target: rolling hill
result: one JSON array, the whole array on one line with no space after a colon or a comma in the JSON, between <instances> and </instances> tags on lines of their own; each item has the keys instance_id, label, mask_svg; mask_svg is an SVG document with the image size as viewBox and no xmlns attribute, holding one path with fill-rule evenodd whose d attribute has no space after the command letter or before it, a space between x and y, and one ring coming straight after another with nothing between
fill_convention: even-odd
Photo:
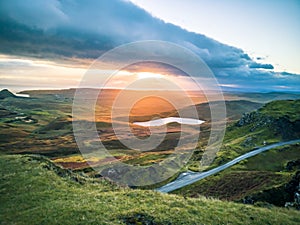
<instances>
[{"instance_id":1,"label":"rolling hill","mask_svg":"<svg viewBox=\"0 0 300 225\"><path fill-rule=\"evenodd\" d=\"M226 200L231 200L241 202L254 203L265 202L284 207L286 202L292 202L297 188L294 184L293 191L286 188L294 180L300 177L296 174L299 169L298 162L300 158L300 144L295 144L284 147L279 147L243 161L227 170L174 192L174 193L196 197L200 195L210 196ZM210 167L211 168L221 165L249 151L261 146L286 140L298 139L300 136L300 128L299 124L300 120L300 100L278 100L267 103L259 109L249 113L245 113L240 119L233 123L227 128L222 148L217 154L215 161Z\"/></svg>"},{"instance_id":2,"label":"rolling hill","mask_svg":"<svg viewBox=\"0 0 300 225\"><path fill-rule=\"evenodd\" d=\"M151 224L155 225L170 224L252 224L300 224L300 215L298 211L278 208L274 207L269 209L234 203L201 197L196 199L158 193L153 191L135 190L117 186L103 179L92 179L57 167L47 159L40 156L18 155L0 155L1 170L0 195L0 216L2 224Z\"/></svg>"}]
</instances>

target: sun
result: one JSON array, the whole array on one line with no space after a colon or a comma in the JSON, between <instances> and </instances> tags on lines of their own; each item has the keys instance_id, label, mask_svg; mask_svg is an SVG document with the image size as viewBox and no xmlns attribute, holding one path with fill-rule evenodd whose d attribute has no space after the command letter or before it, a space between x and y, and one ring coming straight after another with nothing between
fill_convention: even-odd
<instances>
[{"instance_id":1,"label":"sun","mask_svg":"<svg viewBox=\"0 0 300 225\"><path fill-rule=\"evenodd\" d=\"M163 75L157 73L147 72L141 72L137 73L137 78L140 79L156 78L157 79L163 78Z\"/></svg>"}]
</instances>

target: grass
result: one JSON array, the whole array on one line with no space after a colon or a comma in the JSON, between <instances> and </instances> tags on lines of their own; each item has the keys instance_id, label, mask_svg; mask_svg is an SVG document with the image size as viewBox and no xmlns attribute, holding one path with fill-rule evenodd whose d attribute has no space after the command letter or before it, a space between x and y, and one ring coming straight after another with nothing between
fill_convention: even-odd
<instances>
[{"instance_id":1,"label":"grass","mask_svg":"<svg viewBox=\"0 0 300 225\"><path fill-rule=\"evenodd\" d=\"M285 146L276 148L242 161L228 169L213 176L209 177L190 185L176 191L174 193L186 196L195 197L202 195L209 197L213 197L228 200L239 201L245 197L267 189L270 189L284 185L291 179L294 174L294 171L286 171L287 162L300 158L300 144L295 144L293 145Z\"/></svg>"},{"instance_id":2,"label":"grass","mask_svg":"<svg viewBox=\"0 0 300 225\"><path fill-rule=\"evenodd\" d=\"M9 113L24 114L24 116L30 116L38 121L36 124L25 124L15 122L7 124L3 122L10 118L0 117L0 123L1 128L0 133L0 147L3 151L13 153L36 153L45 155L51 157L59 157L64 158L66 155L79 153L72 132L72 125L70 120L73 90L62 90L54 91L49 90L45 91L30 91L29 94L34 98L22 99L8 98L3 100L0 105L4 114ZM221 164L239 155L252 149L257 145L261 145L266 139L268 143L280 141L280 137L269 129L260 129L249 133L251 126L237 127L226 132L225 143L222 149L218 154L218 158L215 162L213 166ZM100 131L100 137L104 144L109 150L124 149L124 155L128 150L120 141L113 138L113 131L111 128L111 122L107 118L110 114L110 105L113 101L115 93L112 91L104 93L104 101L97 112L102 115L97 117L97 127ZM157 155L149 156L140 155L136 154L131 157L129 163L145 165L160 161L164 159L166 155L164 151L172 149L176 146L179 136L179 132L169 132L162 143L155 149L162 152L161 156ZM243 112L248 112L261 106L261 104L242 100L236 101L226 101L228 117L229 120L240 118ZM201 158L205 146L210 133L210 128L209 124L204 124L201 128L201 132L198 149L199 154L195 154L188 166L191 170L199 170L199 166L198 159ZM196 106L200 116L208 120L210 116L209 105L205 103ZM141 113L140 119L144 116L151 116L151 111L145 108L140 106L146 105L141 103L142 105L136 105L134 109L134 118ZM251 144L247 146L242 146L248 137L254 139ZM264 108L266 114L276 107L272 105ZM287 112L289 107L293 107L291 103L283 103ZM178 128L175 126L169 125L170 131ZM145 131L137 130L138 136ZM290 110L290 114L295 113L295 110Z\"/></svg>"},{"instance_id":3,"label":"grass","mask_svg":"<svg viewBox=\"0 0 300 225\"><path fill-rule=\"evenodd\" d=\"M174 192L174 193L186 196L193 197L198 197L202 195L208 197L212 197L224 200L239 201L245 197L258 192L262 190L287 183L292 176L289 174L275 173L264 171L241 171L229 170L208 178L207 178L188 186Z\"/></svg>"},{"instance_id":4,"label":"grass","mask_svg":"<svg viewBox=\"0 0 300 225\"><path fill-rule=\"evenodd\" d=\"M267 215L265 209L256 208L199 197L201 194L228 200L238 200L247 195L282 185L291 178L291 173L284 170L286 163L299 158L299 145L272 150L246 160L228 170L187 187L178 191L179 195L162 195L151 191L133 190L117 187L104 180L98 181L77 175L82 171L94 175L93 171L79 154L72 132L70 117L71 113L71 93L58 93L60 97L55 97L52 91L45 91L43 95L37 90L33 99L5 99L0 102L1 109L0 122L0 147L2 152L15 153L31 153L42 154L54 159L59 164L77 171L76 174L63 172L43 158L27 156L1 156L1 190L1 214L0 221L4 224L11 223L32 224L31 218L36 219L36 224L47 223L68 223L68 217L71 217L70 224L86 223L117 224L123 222L141 224L146 220L156 221L154 224L224 224L228 223L241 224L267 224L269 219L273 224L289 224L295 217L288 211L275 208ZM112 138L111 122L109 118L110 109L107 105L113 100L109 94L105 104L98 107L97 116L97 127L105 144L112 154L127 163L143 166L158 162L166 158L177 144L178 134L176 130L178 125L169 124L170 131L163 142L155 152L140 153L126 149L119 141ZM222 148L217 157L212 167L222 164L258 146L262 146L265 141L269 144L284 139L272 123L257 126L257 121L238 127L234 122L228 127ZM299 101L277 101L269 103L258 111L260 115L277 119L282 118L296 124L300 117ZM227 101L228 121L241 118L242 113L251 111L262 105L244 101ZM203 151L210 133L210 124L204 124L201 129L201 135L198 147L191 159L187 167L193 170L198 170ZM27 116L37 119L37 123L27 124L21 121L7 123L18 115ZM201 117L209 121L210 113L207 104L197 105ZM139 112L134 112L130 120L144 119L153 116L147 114L148 110L142 108L142 116L138 116ZM246 218L242 215L245 208L254 213ZM275 212L283 214L287 220L282 220L275 216ZM99 158L88 159L97 166ZM176 174L160 184L164 184L175 178ZM180 195L198 197L200 199L185 198ZM136 129L137 136L146 131ZM144 188L153 188L158 186L152 185ZM169 116L165 112L159 115ZM236 214L238 218L233 218L232 214ZM92 141L86 144L94 145ZM106 202L105 198L111 199ZM145 174L145 179L149 174ZM156 171L161 173L165 171Z\"/></svg>"},{"instance_id":5,"label":"grass","mask_svg":"<svg viewBox=\"0 0 300 225\"><path fill-rule=\"evenodd\" d=\"M217 154L217 157L211 167L215 167L231 160L236 157L252 150L257 147L261 147L265 144L270 144L286 140L295 139L300 137L300 132L298 124L300 120L300 100L279 100L268 103L257 111L257 113L252 113L252 118L244 119L248 121L241 125L237 123L232 123L227 127L222 148Z\"/></svg>"},{"instance_id":6,"label":"grass","mask_svg":"<svg viewBox=\"0 0 300 225\"><path fill-rule=\"evenodd\" d=\"M268 171L277 172L284 171L286 166L289 161L300 159L300 144L296 144L294 145L286 146L277 148L260 154L245 160L242 165L237 168L237 169L241 170L262 171Z\"/></svg>"},{"instance_id":7,"label":"grass","mask_svg":"<svg viewBox=\"0 0 300 225\"><path fill-rule=\"evenodd\" d=\"M157 163L163 160L171 154L162 154L164 153L158 154L153 154L149 153L151 154L145 154L142 156L136 158L130 159L124 162L132 165L139 165L143 166L150 165L154 163Z\"/></svg>"},{"instance_id":8,"label":"grass","mask_svg":"<svg viewBox=\"0 0 300 225\"><path fill-rule=\"evenodd\" d=\"M280 100L278 101L274 101L267 103L264 107L259 110L261 113L266 114L273 117L277 119L281 117L285 117L289 119L292 122L299 120L300 116L300 110L299 112L300 104L300 100Z\"/></svg>"},{"instance_id":9,"label":"grass","mask_svg":"<svg viewBox=\"0 0 300 225\"><path fill-rule=\"evenodd\" d=\"M274 207L269 209L221 201L202 197L197 199L186 198L174 195L161 194L153 191L133 190L116 186L105 180L101 179L96 180L68 172L57 167L45 158L25 155L0 155L1 174L0 193L0 218L1 224L244 224L300 224L300 213L296 211L283 209Z\"/></svg>"}]
</instances>

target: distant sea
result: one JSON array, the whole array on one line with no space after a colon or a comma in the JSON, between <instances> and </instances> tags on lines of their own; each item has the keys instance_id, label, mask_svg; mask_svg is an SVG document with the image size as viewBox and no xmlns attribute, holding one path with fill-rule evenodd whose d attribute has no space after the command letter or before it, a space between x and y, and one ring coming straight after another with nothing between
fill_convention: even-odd
<instances>
[{"instance_id":1,"label":"distant sea","mask_svg":"<svg viewBox=\"0 0 300 225\"><path fill-rule=\"evenodd\" d=\"M35 90L56 90L65 89L72 88L70 87L45 87L29 86L23 86L7 85L5 86L0 84L0 90L4 89L8 89L10 91L14 93L17 93L22 91Z\"/></svg>"}]
</instances>

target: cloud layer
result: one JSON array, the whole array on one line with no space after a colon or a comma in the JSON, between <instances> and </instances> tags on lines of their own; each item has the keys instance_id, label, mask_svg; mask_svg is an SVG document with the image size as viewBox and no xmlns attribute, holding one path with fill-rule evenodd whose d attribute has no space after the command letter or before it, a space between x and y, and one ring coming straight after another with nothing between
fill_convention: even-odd
<instances>
[{"instance_id":1,"label":"cloud layer","mask_svg":"<svg viewBox=\"0 0 300 225\"><path fill-rule=\"evenodd\" d=\"M12 54L54 59L66 57L71 58L97 58L106 51L121 44L142 40L163 40L176 43L190 49L201 57L213 71L223 87L237 87L258 90L277 90L281 88L287 90L299 90L300 75L273 72L274 67L270 64L262 64L253 60L240 49L220 43L203 35L189 32L177 26L165 22L152 16L147 12L128 1L116 0L89 0L85 1L77 0L14 0L10 1L0 0L0 52L6 54Z\"/></svg>"}]
</instances>

